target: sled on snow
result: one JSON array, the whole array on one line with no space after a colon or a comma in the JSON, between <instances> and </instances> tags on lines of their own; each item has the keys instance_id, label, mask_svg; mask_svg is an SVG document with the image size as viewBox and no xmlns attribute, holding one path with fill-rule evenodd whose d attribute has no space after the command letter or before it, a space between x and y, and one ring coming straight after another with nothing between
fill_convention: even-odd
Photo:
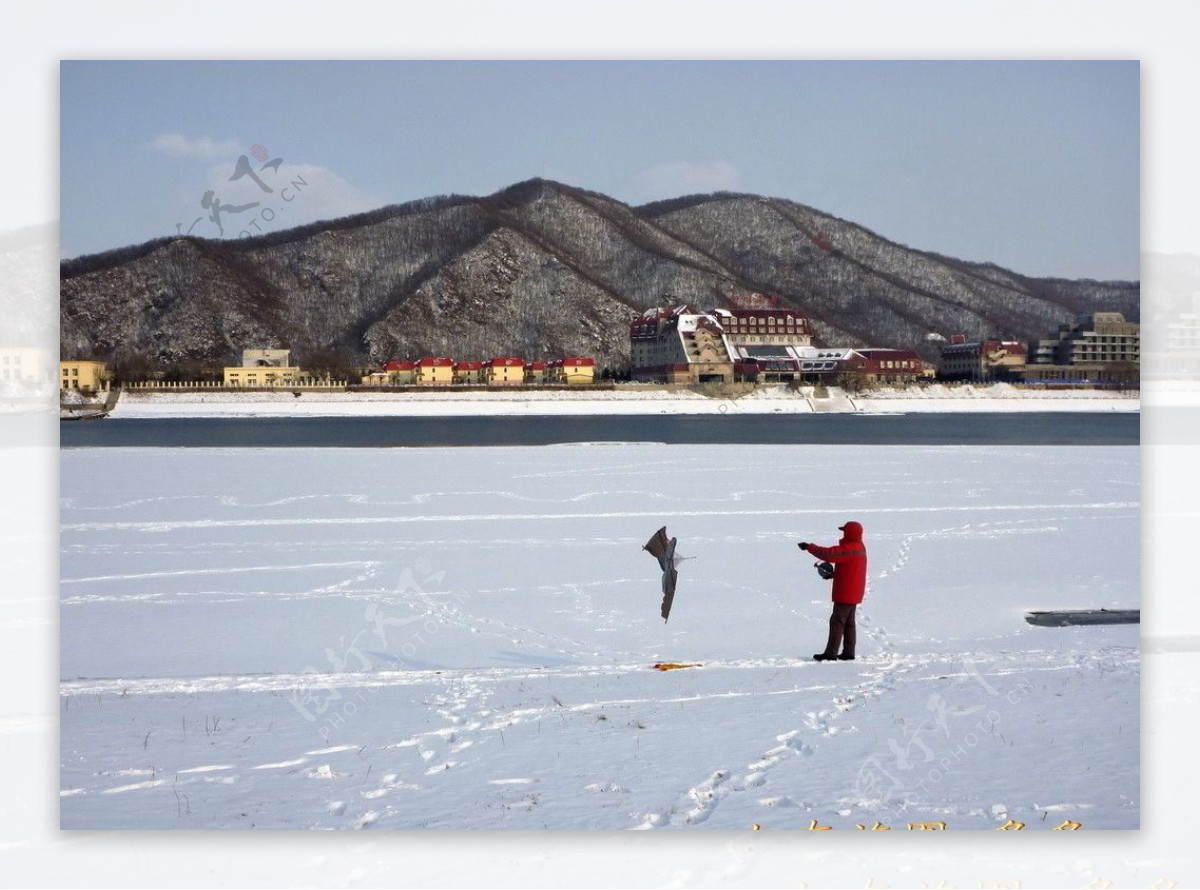
<instances>
[{"instance_id":1,"label":"sled on snow","mask_svg":"<svg viewBox=\"0 0 1200 890\"><path fill-rule=\"evenodd\" d=\"M1096 609L1064 610L1030 611L1025 614L1025 620L1032 625L1048 627L1055 627L1087 625L1140 624L1140 609Z\"/></svg>"}]
</instances>

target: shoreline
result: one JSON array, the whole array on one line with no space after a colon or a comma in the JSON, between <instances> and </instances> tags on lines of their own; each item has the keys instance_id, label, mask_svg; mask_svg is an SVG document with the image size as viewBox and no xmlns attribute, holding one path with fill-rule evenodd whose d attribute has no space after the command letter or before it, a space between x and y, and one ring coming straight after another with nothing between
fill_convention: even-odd
<instances>
[{"instance_id":1,"label":"shoreline","mask_svg":"<svg viewBox=\"0 0 1200 890\"><path fill-rule=\"evenodd\" d=\"M816 398L812 387L793 391L784 386L762 388L736 398L716 398L689 391L647 390L608 390L597 392L533 391L394 393L304 392L297 396L290 392L124 392L108 418L232 417L375 416L414 417L465 416L570 416L672 414L679 415L731 415L848 413L860 414L1052 412L1140 412L1140 394L1096 390L1031 392L1006 384L947 386L938 384L919 388L879 390L852 396L831 387L826 398Z\"/></svg>"}]
</instances>

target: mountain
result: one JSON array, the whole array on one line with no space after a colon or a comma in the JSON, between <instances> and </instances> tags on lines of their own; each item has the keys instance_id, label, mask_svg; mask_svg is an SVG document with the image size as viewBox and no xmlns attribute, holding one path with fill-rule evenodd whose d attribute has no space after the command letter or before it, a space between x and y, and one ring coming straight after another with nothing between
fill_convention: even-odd
<instances>
[{"instance_id":1,"label":"mountain","mask_svg":"<svg viewBox=\"0 0 1200 890\"><path fill-rule=\"evenodd\" d=\"M52 340L57 321L55 306L46 296L53 291L53 272L57 254L58 233L56 224L44 224L0 232L0 316L3 320L4 347L22 347L47 346Z\"/></svg>"},{"instance_id":2,"label":"mountain","mask_svg":"<svg viewBox=\"0 0 1200 890\"><path fill-rule=\"evenodd\" d=\"M686 302L697 308L713 308L758 292L773 295L812 319L818 345L877 346L912 349L936 359L939 339L955 333L1021 339L1042 336L1083 311L1114 310L1139 320L1139 283L1032 278L988 264L971 263L897 245L855 224L788 200L725 192L633 206L581 189L535 178L486 197L446 196L236 241L176 237L65 261L60 266L60 338L63 357L97 357L113 363L160 369L235 363L244 347L289 348L305 368L338 361L346 366L433 355L481 359L513 354L533 359L578 355L595 357L599 366L624 368L629 357L628 322L647 307Z\"/></svg>"}]
</instances>

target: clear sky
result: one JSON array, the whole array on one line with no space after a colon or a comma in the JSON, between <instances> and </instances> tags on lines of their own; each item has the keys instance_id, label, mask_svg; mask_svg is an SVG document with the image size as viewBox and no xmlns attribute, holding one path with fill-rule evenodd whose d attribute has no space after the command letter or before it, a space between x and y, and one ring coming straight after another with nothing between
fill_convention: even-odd
<instances>
[{"instance_id":1,"label":"clear sky","mask_svg":"<svg viewBox=\"0 0 1200 890\"><path fill-rule=\"evenodd\" d=\"M904 245L970 260L989 261L1029 275L1134 279L1139 277L1139 63L1135 61L748 62L296 61L63 61L61 68L61 247L64 257L92 253L183 231L212 238L221 234L209 211L215 198L225 237L267 231L437 194L484 195L534 175L558 180L632 203L723 189L791 199L855 222ZM242 154L270 194L245 174L230 182ZM264 169L251 150L255 145L280 164ZM303 180L284 201L280 185Z\"/></svg>"}]
</instances>

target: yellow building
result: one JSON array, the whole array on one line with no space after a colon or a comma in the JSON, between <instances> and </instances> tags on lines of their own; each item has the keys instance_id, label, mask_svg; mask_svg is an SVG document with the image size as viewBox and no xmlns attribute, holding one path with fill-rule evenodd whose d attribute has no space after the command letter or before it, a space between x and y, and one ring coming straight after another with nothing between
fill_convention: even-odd
<instances>
[{"instance_id":1,"label":"yellow building","mask_svg":"<svg viewBox=\"0 0 1200 890\"><path fill-rule=\"evenodd\" d=\"M238 366L224 367L223 372L224 387L262 387L291 385L304 376L301 368L290 365L290 351L281 349L244 349L242 355L242 364Z\"/></svg>"},{"instance_id":2,"label":"yellow building","mask_svg":"<svg viewBox=\"0 0 1200 890\"><path fill-rule=\"evenodd\" d=\"M44 383L52 378L52 355L48 350L29 347L0 347L0 381L22 381L28 383Z\"/></svg>"},{"instance_id":3,"label":"yellow building","mask_svg":"<svg viewBox=\"0 0 1200 890\"><path fill-rule=\"evenodd\" d=\"M515 357L498 357L486 364L486 376L488 385L522 385L525 381L525 363L523 359Z\"/></svg>"},{"instance_id":4,"label":"yellow building","mask_svg":"<svg viewBox=\"0 0 1200 890\"><path fill-rule=\"evenodd\" d=\"M537 385L545 384L548 379L548 363L544 361L535 361L526 366L526 383Z\"/></svg>"},{"instance_id":5,"label":"yellow building","mask_svg":"<svg viewBox=\"0 0 1200 890\"><path fill-rule=\"evenodd\" d=\"M388 360L381 370L371 372L363 376L361 380L362 385L379 386L403 386L417 383L417 364L410 361Z\"/></svg>"},{"instance_id":6,"label":"yellow building","mask_svg":"<svg viewBox=\"0 0 1200 890\"><path fill-rule=\"evenodd\" d=\"M410 385L416 383L417 377L417 366L415 362L407 361L388 361L384 366L384 371L388 376L388 385Z\"/></svg>"},{"instance_id":7,"label":"yellow building","mask_svg":"<svg viewBox=\"0 0 1200 890\"><path fill-rule=\"evenodd\" d=\"M454 381L455 362L447 357L424 357L417 364L416 382L421 385L452 385Z\"/></svg>"},{"instance_id":8,"label":"yellow building","mask_svg":"<svg viewBox=\"0 0 1200 890\"><path fill-rule=\"evenodd\" d=\"M461 361L456 364L454 378L456 383L466 385L481 385L486 382L486 372L485 363L480 361Z\"/></svg>"},{"instance_id":9,"label":"yellow building","mask_svg":"<svg viewBox=\"0 0 1200 890\"><path fill-rule=\"evenodd\" d=\"M111 376L105 363L97 361L84 360L80 361L60 361L60 391L77 390L87 392L98 392L108 389Z\"/></svg>"},{"instance_id":10,"label":"yellow building","mask_svg":"<svg viewBox=\"0 0 1200 890\"><path fill-rule=\"evenodd\" d=\"M595 382L595 360L591 358L564 358L561 365L563 381L569 384L587 385Z\"/></svg>"},{"instance_id":11,"label":"yellow building","mask_svg":"<svg viewBox=\"0 0 1200 890\"><path fill-rule=\"evenodd\" d=\"M263 387L293 385L302 375L301 369L297 367L279 367L264 366L260 367L224 367L224 386L229 387Z\"/></svg>"}]
</instances>

